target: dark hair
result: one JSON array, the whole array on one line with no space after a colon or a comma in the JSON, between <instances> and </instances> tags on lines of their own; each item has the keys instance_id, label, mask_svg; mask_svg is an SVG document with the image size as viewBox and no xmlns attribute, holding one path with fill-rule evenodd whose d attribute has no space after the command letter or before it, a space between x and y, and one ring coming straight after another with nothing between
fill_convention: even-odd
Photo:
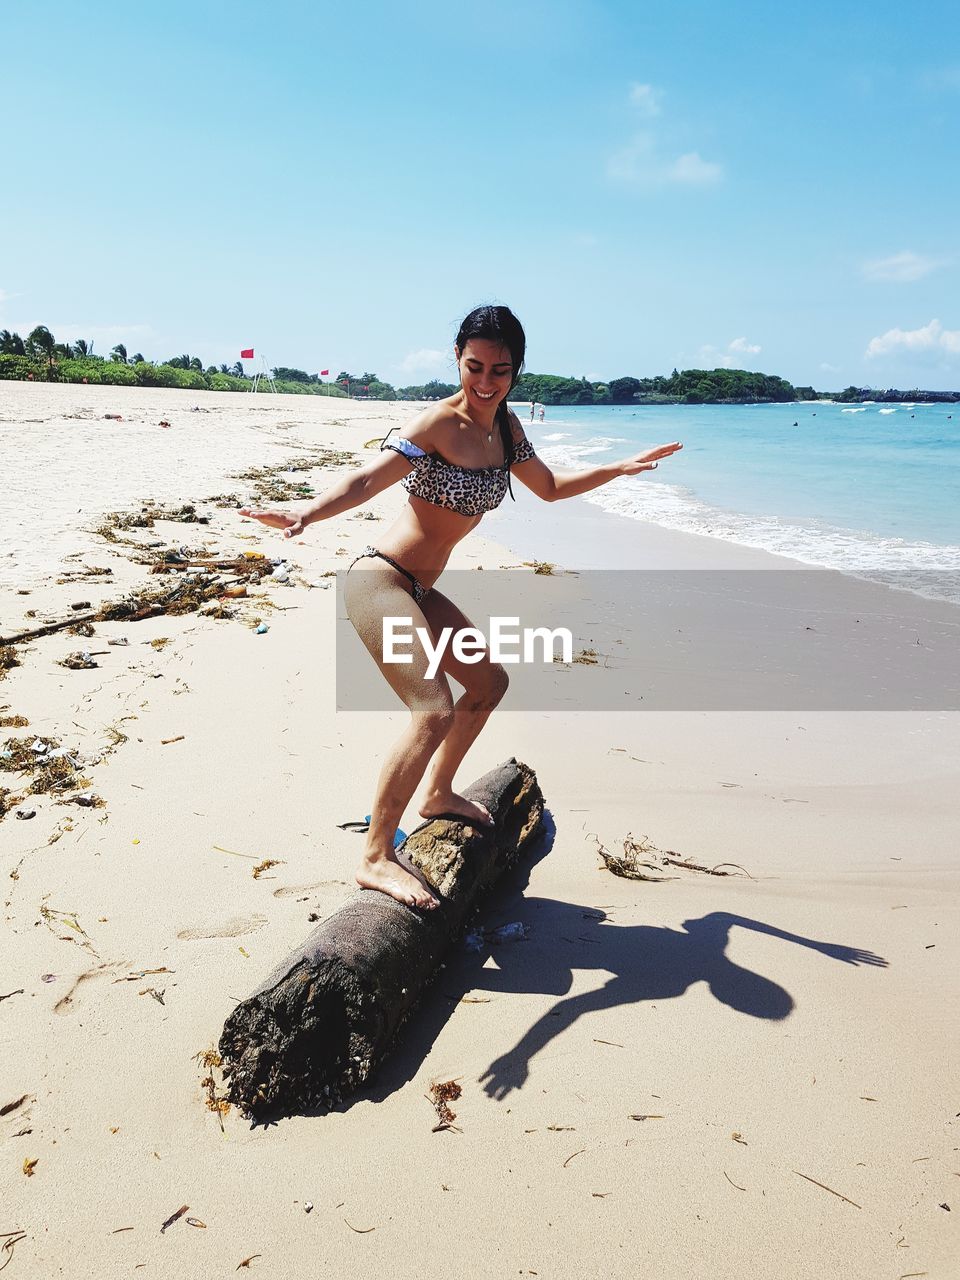
<instances>
[{"instance_id":1,"label":"dark hair","mask_svg":"<svg viewBox=\"0 0 960 1280\"><path fill-rule=\"evenodd\" d=\"M525 356L525 335L521 323L507 306L482 305L473 309L461 323L454 343L462 357L466 343L472 339L487 340L498 343L510 352L512 367L511 392L520 376ZM514 448L507 403L509 391L497 407L496 419L500 429L508 464L513 461Z\"/></svg>"}]
</instances>

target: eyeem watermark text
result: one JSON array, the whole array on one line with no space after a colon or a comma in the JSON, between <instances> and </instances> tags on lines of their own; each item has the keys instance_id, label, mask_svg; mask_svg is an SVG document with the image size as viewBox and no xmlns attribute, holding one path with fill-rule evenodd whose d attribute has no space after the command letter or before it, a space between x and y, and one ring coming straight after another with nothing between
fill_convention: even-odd
<instances>
[{"instance_id":1,"label":"eyeem watermark text","mask_svg":"<svg viewBox=\"0 0 960 1280\"><path fill-rule=\"evenodd\" d=\"M448 646L456 660L470 665L478 663L488 656L490 660L501 664L571 662L573 650L572 634L568 628L526 627L519 629L519 617L494 616L490 618L489 639L477 628L442 628L436 641L428 628L413 627L412 617L386 616L383 620L383 660L387 663L413 663L412 649L414 637L418 639L428 659L425 679L435 678ZM555 648L559 644L559 656L555 656Z\"/></svg>"}]
</instances>

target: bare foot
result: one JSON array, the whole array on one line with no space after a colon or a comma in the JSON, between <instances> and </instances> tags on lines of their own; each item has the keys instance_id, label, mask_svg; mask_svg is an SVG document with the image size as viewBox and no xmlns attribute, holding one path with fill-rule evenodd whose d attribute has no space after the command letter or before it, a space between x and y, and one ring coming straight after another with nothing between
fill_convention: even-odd
<instances>
[{"instance_id":1,"label":"bare foot","mask_svg":"<svg viewBox=\"0 0 960 1280\"><path fill-rule=\"evenodd\" d=\"M486 806L481 803L472 801L455 792L434 790L426 794L419 810L420 815L427 819L434 817L454 815L465 817L482 826L494 826L494 820Z\"/></svg>"},{"instance_id":2,"label":"bare foot","mask_svg":"<svg viewBox=\"0 0 960 1280\"><path fill-rule=\"evenodd\" d=\"M356 881L363 888L378 890L409 906L427 910L435 909L439 905L438 901L421 883L416 877L402 867L392 854L378 856L366 855L355 874Z\"/></svg>"}]
</instances>

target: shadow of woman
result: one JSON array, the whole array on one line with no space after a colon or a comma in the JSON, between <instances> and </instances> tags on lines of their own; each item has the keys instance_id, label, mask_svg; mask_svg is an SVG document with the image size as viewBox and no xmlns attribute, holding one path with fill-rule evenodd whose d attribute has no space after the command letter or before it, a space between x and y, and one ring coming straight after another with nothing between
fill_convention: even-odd
<instances>
[{"instance_id":1,"label":"shadow of woman","mask_svg":"<svg viewBox=\"0 0 960 1280\"><path fill-rule=\"evenodd\" d=\"M572 986L574 969L601 969L613 975L602 987L559 1001L528 1030L517 1045L493 1061L480 1078L488 1095L501 1100L526 1082L532 1057L584 1015L614 1006L680 997L695 983L705 982L716 999L740 1013L762 1019L783 1020L795 1006L790 994L776 983L731 961L725 953L732 927L737 926L810 948L849 965L886 966L884 958L858 948L807 938L747 917L720 911L683 922L680 930L658 926L616 926L599 910L551 899L525 898L524 917L533 924L533 934L527 941L498 949L494 954L504 962L501 968L478 967L472 974L474 989L563 995Z\"/></svg>"}]
</instances>

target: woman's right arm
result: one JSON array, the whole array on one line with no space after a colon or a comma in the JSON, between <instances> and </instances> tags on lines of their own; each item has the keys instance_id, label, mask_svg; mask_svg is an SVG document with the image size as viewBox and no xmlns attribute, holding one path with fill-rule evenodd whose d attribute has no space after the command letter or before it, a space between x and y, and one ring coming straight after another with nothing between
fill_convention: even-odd
<instances>
[{"instance_id":1,"label":"woman's right arm","mask_svg":"<svg viewBox=\"0 0 960 1280\"><path fill-rule=\"evenodd\" d=\"M270 508L241 507L241 516L250 516L273 529L282 529L284 538L294 538L318 520L329 520L330 516L339 516L355 507L361 507L410 472L410 461L400 453L388 448L352 474L343 476L305 507L291 511L274 511ZM436 422L443 421L443 401L418 414L404 433L404 438L427 452L432 448Z\"/></svg>"},{"instance_id":2,"label":"woman's right arm","mask_svg":"<svg viewBox=\"0 0 960 1280\"><path fill-rule=\"evenodd\" d=\"M282 530L286 537L298 536L312 523L339 515L363 504L394 484L410 471L410 462L400 454L392 450L385 450L358 471L343 476L316 498L304 507L287 511L274 509L242 507L239 514L253 518L270 527ZM423 448L423 431L416 433Z\"/></svg>"}]
</instances>

